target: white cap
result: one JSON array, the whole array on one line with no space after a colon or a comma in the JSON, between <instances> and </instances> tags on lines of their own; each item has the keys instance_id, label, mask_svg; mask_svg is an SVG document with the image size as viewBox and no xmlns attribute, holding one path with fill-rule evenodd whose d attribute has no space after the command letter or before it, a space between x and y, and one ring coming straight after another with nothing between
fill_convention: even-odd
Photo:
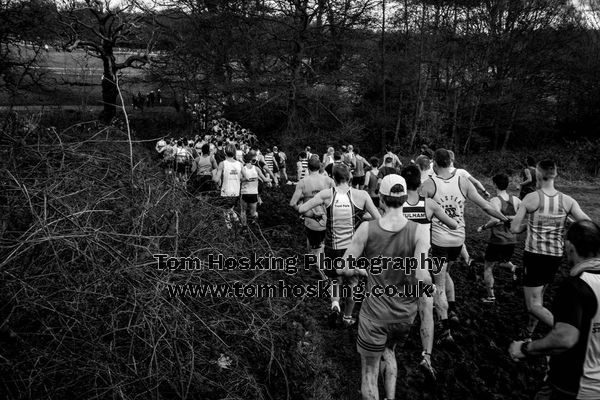
<instances>
[{"instance_id":1,"label":"white cap","mask_svg":"<svg viewBox=\"0 0 600 400\"><path fill-rule=\"evenodd\" d=\"M380 186L379 193L385 196L398 197L402 196L407 195L405 179L399 175L395 174L389 174L383 178Z\"/></svg>"}]
</instances>

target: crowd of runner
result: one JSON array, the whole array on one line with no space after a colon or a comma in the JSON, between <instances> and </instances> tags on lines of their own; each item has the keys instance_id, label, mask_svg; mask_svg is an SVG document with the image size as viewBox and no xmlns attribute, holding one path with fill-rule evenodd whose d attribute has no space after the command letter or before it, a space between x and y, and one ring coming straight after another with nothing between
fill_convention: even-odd
<instances>
[{"instance_id":1,"label":"crowd of runner","mask_svg":"<svg viewBox=\"0 0 600 400\"><path fill-rule=\"evenodd\" d=\"M394 348L403 343L418 312L422 345L421 366L430 379L436 375L431 356L435 347L453 344L452 328L460 323L456 290L451 273L461 258L472 274L472 263L465 244L465 202L470 201L491 217L476 231L490 231L483 272L486 294L480 301L487 304L495 304L494 267L507 267L517 281L516 266L521 264L525 304L530 317L518 340L511 344L509 354L515 360L537 355L550 355L548 374L535 399L600 399L600 229L582 210L573 198L554 189L557 167L552 160L535 161L529 156L523 168L519 197L507 193L510 177L503 173L493 175L494 197L467 171L454 166L455 154L441 147L434 151L426 146L405 166L389 146L382 156L366 158L354 146L328 147L323 155L313 153L310 146L300 152L295 163L288 163L287 155L276 146L259 149L256 136L235 124L222 119L213 121L204 137L161 140L155 149L164 156L164 170L177 181L186 182L189 190L200 193L219 190L227 227L238 221L243 228L257 223L261 187L285 184L296 184L290 203L303 218L308 252L331 259L345 259L345 268L319 270L322 277L332 282L329 322L331 328L355 326L353 291L343 290L365 284L365 294L392 287L399 292L394 295L373 295L364 297L358 320L357 349L362 359L362 378L361 391L363 399L379 399L378 376L382 372L386 399L395 399L397 368ZM416 261L429 257L440 262L439 269L431 273L421 265L412 273L392 268L378 270L350 265L351 257L371 260L381 257L414 257ZM544 290L554 281L564 253L572 268L570 277L561 284L554 300L553 312L544 307ZM527 232L523 260L515 260L513 256L520 232ZM533 341L538 320L552 329L549 334ZM434 296L407 295L415 287L431 288ZM295 181L290 180L286 170L288 164L295 165ZM566 233L569 220L573 224Z\"/></svg>"}]
</instances>

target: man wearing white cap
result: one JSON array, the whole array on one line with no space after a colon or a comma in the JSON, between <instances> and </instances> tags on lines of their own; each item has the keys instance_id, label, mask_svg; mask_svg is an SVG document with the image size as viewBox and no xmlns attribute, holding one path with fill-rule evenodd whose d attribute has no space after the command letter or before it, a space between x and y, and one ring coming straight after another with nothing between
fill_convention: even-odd
<instances>
[{"instance_id":1,"label":"man wearing white cap","mask_svg":"<svg viewBox=\"0 0 600 400\"><path fill-rule=\"evenodd\" d=\"M434 288L429 274L421 265L421 260L427 257L430 244L430 235L427 226L409 220L403 215L402 206L407 198L406 181L398 174L390 174L383 178L379 189L380 203L385 212L382 218L364 223L357 230L350 246L345 253L346 265L342 273L347 276L362 275L367 277L365 296L360 312L357 342L357 349L361 356L362 372L361 394L363 399L378 399L378 375L381 367L384 384L386 399L395 399L397 365L394 349L397 344L404 344L419 308L429 308L432 313ZM388 267L378 271L368 268L350 268L348 262L350 256L357 258L363 256L370 261L382 257L412 259L418 261L415 271L407 274L405 270ZM433 340L433 322L421 327L422 335L428 338L428 347L431 348ZM388 295L388 288L394 288L403 295ZM383 288L386 295L375 295ZM416 286L425 289L407 291Z\"/></svg>"}]
</instances>

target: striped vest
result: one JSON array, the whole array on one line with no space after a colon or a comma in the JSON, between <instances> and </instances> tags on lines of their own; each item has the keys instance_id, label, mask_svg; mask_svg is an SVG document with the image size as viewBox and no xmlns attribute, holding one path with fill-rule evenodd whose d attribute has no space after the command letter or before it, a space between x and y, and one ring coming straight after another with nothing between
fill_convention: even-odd
<instances>
[{"instance_id":1,"label":"striped vest","mask_svg":"<svg viewBox=\"0 0 600 400\"><path fill-rule=\"evenodd\" d=\"M298 172L298 180L300 180L307 176L308 174L308 160L300 160L301 168Z\"/></svg>"},{"instance_id":2,"label":"striped vest","mask_svg":"<svg viewBox=\"0 0 600 400\"><path fill-rule=\"evenodd\" d=\"M537 210L529 214L527 236L525 244L525 250L532 253L559 257L563 255L565 227L565 222L568 214L565 209L563 203L563 194L558 192L553 196L546 195L542 190L538 190L539 200L539 205Z\"/></svg>"}]
</instances>

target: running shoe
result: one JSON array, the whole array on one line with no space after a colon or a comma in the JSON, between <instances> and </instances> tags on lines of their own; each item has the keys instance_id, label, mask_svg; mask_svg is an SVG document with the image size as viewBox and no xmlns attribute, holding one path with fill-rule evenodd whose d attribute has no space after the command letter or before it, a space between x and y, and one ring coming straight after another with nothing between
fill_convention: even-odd
<instances>
[{"instance_id":1,"label":"running shoe","mask_svg":"<svg viewBox=\"0 0 600 400\"><path fill-rule=\"evenodd\" d=\"M342 320L342 322L345 328L348 328L352 326L356 323L356 319L351 316L344 316Z\"/></svg>"},{"instance_id":2,"label":"running shoe","mask_svg":"<svg viewBox=\"0 0 600 400\"><path fill-rule=\"evenodd\" d=\"M423 356L422 360L419 365L420 368L426 377L435 381L436 379L436 372L434 368L432 366L430 361L424 356Z\"/></svg>"},{"instance_id":3,"label":"running shoe","mask_svg":"<svg viewBox=\"0 0 600 400\"><path fill-rule=\"evenodd\" d=\"M453 310L448 312L448 319L452 322L456 324L460 323L459 322L459 319L457 314L456 311Z\"/></svg>"},{"instance_id":4,"label":"running shoe","mask_svg":"<svg viewBox=\"0 0 600 400\"><path fill-rule=\"evenodd\" d=\"M232 224L231 220L231 216L229 212L225 212L225 215L224 213L226 227L230 230L231 230L233 225Z\"/></svg>"},{"instance_id":5,"label":"running shoe","mask_svg":"<svg viewBox=\"0 0 600 400\"><path fill-rule=\"evenodd\" d=\"M436 345L451 345L455 343L450 331L450 329L447 329L443 331L442 332L436 341Z\"/></svg>"},{"instance_id":6,"label":"running shoe","mask_svg":"<svg viewBox=\"0 0 600 400\"><path fill-rule=\"evenodd\" d=\"M495 296L486 296L488 297L481 298L482 303L491 304L495 303Z\"/></svg>"}]
</instances>

